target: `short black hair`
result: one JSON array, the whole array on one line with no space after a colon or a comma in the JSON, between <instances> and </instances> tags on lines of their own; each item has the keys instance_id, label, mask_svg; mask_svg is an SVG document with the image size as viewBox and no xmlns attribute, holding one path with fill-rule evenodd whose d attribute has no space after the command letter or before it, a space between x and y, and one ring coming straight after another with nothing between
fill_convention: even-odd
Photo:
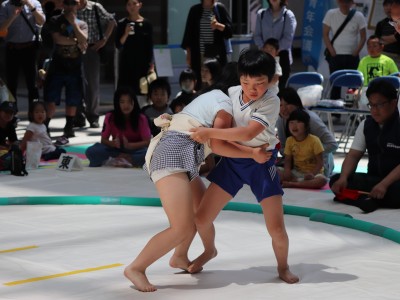
<instances>
[{"instance_id":1,"label":"short black hair","mask_svg":"<svg viewBox=\"0 0 400 300\"><path fill-rule=\"evenodd\" d=\"M287 122L287 127L288 127L289 127L289 122L294 120L305 124L305 129L307 134L311 133L310 132L310 117L308 113L303 109L296 109L290 114L288 119ZM290 133L289 128L286 129Z\"/></svg>"},{"instance_id":2,"label":"short black hair","mask_svg":"<svg viewBox=\"0 0 400 300\"><path fill-rule=\"evenodd\" d=\"M205 66L210 72L212 80L212 82L215 82L220 76L222 71L222 67L218 59L214 58L208 58L203 62L203 66Z\"/></svg>"},{"instance_id":3,"label":"short black hair","mask_svg":"<svg viewBox=\"0 0 400 300\"><path fill-rule=\"evenodd\" d=\"M252 48L245 48L241 53L238 62L238 67L239 77L243 76L250 76L250 77L266 75L270 82L273 77L275 73L275 69L276 63L274 58L269 54L261 50Z\"/></svg>"},{"instance_id":4,"label":"short black hair","mask_svg":"<svg viewBox=\"0 0 400 300\"><path fill-rule=\"evenodd\" d=\"M282 101L282 99L287 103L293 105L294 105L299 108L304 109L304 107L303 105L300 97L295 89L291 87L288 87L281 89L278 94L278 96Z\"/></svg>"},{"instance_id":5,"label":"short black hair","mask_svg":"<svg viewBox=\"0 0 400 300\"><path fill-rule=\"evenodd\" d=\"M264 42L263 47L266 47L264 46L269 45L273 47L278 51L279 49L279 40L274 38L270 38L268 39Z\"/></svg>"},{"instance_id":6,"label":"short black hair","mask_svg":"<svg viewBox=\"0 0 400 300\"><path fill-rule=\"evenodd\" d=\"M375 80L371 81L366 92L366 95L368 99L372 94L376 93L381 95L387 99L388 101L397 100L398 95L397 92L396 87L395 87L388 81L384 79L377 79L379 80Z\"/></svg>"},{"instance_id":7,"label":"short black hair","mask_svg":"<svg viewBox=\"0 0 400 300\"><path fill-rule=\"evenodd\" d=\"M150 83L148 91L148 97L150 97L154 91L154 90L161 89L167 91L168 97L169 98L171 94L171 87L169 83L166 79L160 78L158 78L156 79Z\"/></svg>"},{"instance_id":8,"label":"short black hair","mask_svg":"<svg viewBox=\"0 0 400 300\"><path fill-rule=\"evenodd\" d=\"M287 6L288 2L287 0L281 0L280 2L280 6L283 7L283 6ZM271 7L271 4L270 0L267 0L269 7Z\"/></svg>"},{"instance_id":9,"label":"short black hair","mask_svg":"<svg viewBox=\"0 0 400 300\"><path fill-rule=\"evenodd\" d=\"M181 85L182 81L188 80L191 80L196 81L197 79L195 72L191 69L189 68L185 68L187 69L182 70L179 77L179 82Z\"/></svg>"}]
</instances>

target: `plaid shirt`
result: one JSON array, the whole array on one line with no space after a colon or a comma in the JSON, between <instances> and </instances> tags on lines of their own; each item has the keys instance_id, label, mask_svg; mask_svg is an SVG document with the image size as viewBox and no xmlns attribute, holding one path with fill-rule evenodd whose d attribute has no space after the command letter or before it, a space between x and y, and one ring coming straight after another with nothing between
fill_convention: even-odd
<instances>
[{"instance_id":1,"label":"plaid shirt","mask_svg":"<svg viewBox=\"0 0 400 300\"><path fill-rule=\"evenodd\" d=\"M98 16L99 14L100 23L102 24L106 21L113 20L115 15L108 13L100 3L92 1L87 1L86 7L83 9L78 11L77 15L78 19L80 19L86 22L88 26L88 43L91 44L97 42L100 38L99 30L96 18L95 6L97 6ZM104 36L104 29L103 34Z\"/></svg>"}]
</instances>

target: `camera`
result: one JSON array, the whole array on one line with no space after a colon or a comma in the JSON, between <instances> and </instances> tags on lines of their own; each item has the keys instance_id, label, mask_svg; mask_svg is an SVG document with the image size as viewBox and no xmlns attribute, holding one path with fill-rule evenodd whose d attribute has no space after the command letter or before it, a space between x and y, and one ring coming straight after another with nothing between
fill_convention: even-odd
<instances>
[{"instance_id":1,"label":"camera","mask_svg":"<svg viewBox=\"0 0 400 300\"><path fill-rule=\"evenodd\" d=\"M10 0L10 4L17 7L21 7L23 5L21 0Z\"/></svg>"},{"instance_id":2,"label":"camera","mask_svg":"<svg viewBox=\"0 0 400 300\"><path fill-rule=\"evenodd\" d=\"M130 30L129 35L134 35L135 33L135 22L130 22L129 25L131 29L131 32Z\"/></svg>"}]
</instances>

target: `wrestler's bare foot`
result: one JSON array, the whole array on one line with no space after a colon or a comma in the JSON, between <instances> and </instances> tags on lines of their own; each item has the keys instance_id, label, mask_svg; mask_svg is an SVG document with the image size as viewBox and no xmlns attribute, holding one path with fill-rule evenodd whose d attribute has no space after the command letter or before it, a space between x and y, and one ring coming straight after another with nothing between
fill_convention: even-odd
<instances>
[{"instance_id":1,"label":"wrestler's bare foot","mask_svg":"<svg viewBox=\"0 0 400 300\"><path fill-rule=\"evenodd\" d=\"M173 255L170 260L169 263L169 265L173 268L178 268L183 270L188 271L188 268L191 263L189 259L185 256L179 256Z\"/></svg>"},{"instance_id":2,"label":"wrestler's bare foot","mask_svg":"<svg viewBox=\"0 0 400 300\"><path fill-rule=\"evenodd\" d=\"M282 269L278 268L278 270L279 278L284 281L290 284L296 283L299 282L299 277L295 275L290 271L288 267Z\"/></svg>"},{"instance_id":3,"label":"wrestler's bare foot","mask_svg":"<svg viewBox=\"0 0 400 300\"><path fill-rule=\"evenodd\" d=\"M214 248L213 251L205 251L193 261L193 262L188 268L188 272L193 274L196 273L200 272L203 270L203 266L209 261L217 256L218 253L216 248Z\"/></svg>"},{"instance_id":4,"label":"wrestler's bare foot","mask_svg":"<svg viewBox=\"0 0 400 300\"><path fill-rule=\"evenodd\" d=\"M128 266L129 267L125 268L124 273L125 277L131 281L139 291L146 292L153 292L157 290L157 288L149 282L144 272L138 271L133 269Z\"/></svg>"}]
</instances>

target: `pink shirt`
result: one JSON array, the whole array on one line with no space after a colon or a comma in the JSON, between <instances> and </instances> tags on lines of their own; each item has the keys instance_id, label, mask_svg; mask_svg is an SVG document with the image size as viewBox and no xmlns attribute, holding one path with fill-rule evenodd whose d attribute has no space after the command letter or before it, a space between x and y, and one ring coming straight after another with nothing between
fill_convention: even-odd
<instances>
[{"instance_id":1,"label":"pink shirt","mask_svg":"<svg viewBox=\"0 0 400 300\"><path fill-rule=\"evenodd\" d=\"M127 137L128 142L137 142L145 140L149 140L151 138L151 134L148 121L146 117L142 114L140 114L139 119L138 130L134 131L131 127L130 122L127 121L125 130L121 130L116 127L113 121L113 113L111 112L106 114L105 118L102 132L101 137L108 140L111 135L114 140L117 137L121 138L123 136Z\"/></svg>"}]
</instances>

